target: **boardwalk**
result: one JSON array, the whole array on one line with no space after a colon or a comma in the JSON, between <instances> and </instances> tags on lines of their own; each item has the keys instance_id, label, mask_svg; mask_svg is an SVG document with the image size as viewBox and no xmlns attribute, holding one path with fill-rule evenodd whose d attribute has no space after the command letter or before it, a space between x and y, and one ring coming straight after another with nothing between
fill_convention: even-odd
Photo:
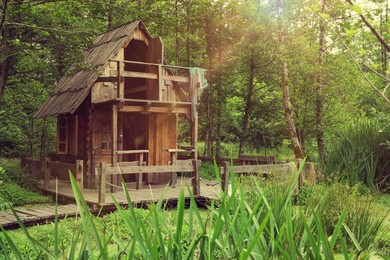
<instances>
[{"instance_id":1,"label":"boardwalk","mask_svg":"<svg viewBox=\"0 0 390 260\"><path fill-rule=\"evenodd\" d=\"M39 224L44 224L53 221L55 217L55 205L46 205L35 207L33 206L17 208L15 210L18 216L24 224L26 226L34 225ZM0 225L5 229L19 228L19 225L15 216L10 209L0 213ZM60 220L66 217L75 217L78 213L77 205L73 204L69 204L67 205L59 205L57 208L57 215Z\"/></svg>"},{"instance_id":2,"label":"boardwalk","mask_svg":"<svg viewBox=\"0 0 390 260\"><path fill-rule=\"evenodd\" d=\"M189 198L187 183L190 187L191 182L187 179L178 179L176 187L169 187L162 185L144 186L143 190L134 190L135 183L131 183L127 184L129 191L130 198L134 204L140 206L157 201L162 197L168 202L174 202L178 199L181 188L184 189L186 198ZM15 211L26 226L45 223L53 221L55 216L55 205L48 205L37 207L31 206L23 208L19 208ZM196 198L202 200L202 199L211 200L219 198L221 190L219 185L213 181L201 181L201 195ZM98 195L97 190L86 189L82 189L83 194L86 201L91 208L92 213L97 213L100 209L98 205ZM0 224L4 229L18 228L19 225L14 215L11 211L0 212ZM127 206L127 201L123 191L119 191L115 193L106 193L106 204L103 208L110 209L114 209L114 203L111 195L117 200L120 205ZM78 215L78 209L76 204L58 205L58 218L62 219L66 217L74 217ZM74 202L74 195L69 182L58 182L59 198L65 198ZM55 182L53 179L50 184L50 189L44 190L45 193L55 194Z\"/></svg>"}]
</instances>

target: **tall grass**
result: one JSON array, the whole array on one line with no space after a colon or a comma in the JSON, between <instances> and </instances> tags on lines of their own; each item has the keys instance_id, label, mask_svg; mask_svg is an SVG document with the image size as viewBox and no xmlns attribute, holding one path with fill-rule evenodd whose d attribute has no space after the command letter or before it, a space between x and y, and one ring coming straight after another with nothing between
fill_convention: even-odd
<instances>
[{"instance_id":1,"label":"tall grass","mask_svg":"<svg viewBox=\"0 0 390 260\"><path fill-rule=\"evenodd\" d=\"M351 125L343 131L340 132L338 136L334 137L328 145L328 154L327 163L325 167L325 174L330 177L339 180L347 180L349 184L354 185L361 182L372 188L379 189L389 189L390 163L390 150L386 144L390 139L390 125L381 125L378 121L372 120L361 120L355 124Z\"/></svg>"},{"instance_id":2,"label":"tall grass","mask_svg":"<svg viewBox=\"0 0 390 260\"><path fill-rule=\"evenodd\" d=\"M94 217L90 212L75 179L70 175L72 185L80 213L81 228L76 231L68 248L63 251L59 245L61 230L56 219L53 235L53 245L45 245L32 237L22 223L18 220L33 249L33 256L22 255L16 239L2 229L3 239L0 235L0 254L6 259L24 259L30 257L52 259L64 258L69 259L106 259L110 258L125 259L141 258L148 259L228 259L232 258L247 259L277 259L281 258L296 259L334 259L335 253L342 253L346 259L354 258L362 248L352 231L344 222L348 211L346 206L340 213L332 233L328 233L317 211L314 207L308 216L304 216L302 212L292 205L292 196L300 171L298 171L290 185L285 189L274 188L268 191L255 181L254 185L259 199L248 198L244 186L236 182L233 173L231 181L232 185L231 193L222 193L221 198L210 205L205 217L199 209L188 187L190 198L189 209L185 210L184 189L180 192L176 215L175 226L170 226L165 214L164 201L161 197L157 203L152 205L141 219L132 204L131 197L125 185L123 187L129 207L125 209L112 197L125 228L126 239L120 238L116 230L107 229L101 218ZM354 240L354 248L347 248L346 239ZM250 199L255 203L248 203Z\"/></svg>"}]
</instances>

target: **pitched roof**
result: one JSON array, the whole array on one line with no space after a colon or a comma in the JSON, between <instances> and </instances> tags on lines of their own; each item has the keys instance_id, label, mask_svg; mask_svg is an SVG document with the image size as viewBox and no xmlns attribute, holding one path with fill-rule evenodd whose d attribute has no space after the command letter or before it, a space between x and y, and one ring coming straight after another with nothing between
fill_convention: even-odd
<instances>
[{"instance_id":1,"label":"pitched roof","mask_svg":"<svg viewBox=\"0 0 390 260\"><path fill-rule=\"evenodd\" d=\"M101 70L112 57L117 53L120 48L125 47L126 40L128 37L137 27L141 23L141 28L145 28L141 20L137 20L122 25L112 29L98 36L94 41L94 47L84 52L84 60L96 69L93 71L80 71L73 75L62 77L52 92L35 115L37 117L44 117L68 113L73 114L88 95L92 86L97 79ZM150 37L149 33L145 30L146 34Z\"/></svg>"}]
</instances>

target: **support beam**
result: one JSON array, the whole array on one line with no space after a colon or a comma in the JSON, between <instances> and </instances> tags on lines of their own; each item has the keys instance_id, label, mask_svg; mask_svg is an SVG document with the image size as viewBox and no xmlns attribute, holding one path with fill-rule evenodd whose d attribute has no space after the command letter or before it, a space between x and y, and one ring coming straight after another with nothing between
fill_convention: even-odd
<instances>
[{"instance_id":1,"label":"support beam","mask_svg":"<svg viewBox=\"0 0 390 260\"><path fill-rule=\"evenodd\" d=\"M49 165L50 157L45 157L44 168L44 189L48 189L50 188L50 184L51 168L50 170Z\"/></svg>"},{"instance_id":2,"label":"support beam","mask_svg":"<svg viewBox=\"0 0 390 260\"><path fill-rule=\"evenodd\" d=\"M99 178L98 197L98 204L101 206L105 205L105 201L106 185L105 180L106 182L106 164L103 162L101 162L100 165L98 172L99 172Z\"/></svg>"},{"instance_id":3,"label":"support beam","mask_svg":"<svg viewBox=\"0 0 390 260\"><path fill-rule=\"evenodd\" d=\"M83 173L84 175L83 166L83 160L76 160L76 178L78 185L80 189L83 189Z\"/></svg>"},{"instance_id":4,"label":"support beam","mask_svg":"<svg viewBox=\"0 0 390 260\"><path fill-rule=\"evenodd\" d=\"M196 160L193 160L194 171L193 174L192 179L193 195L196 196L200 196L200 180L199 176L200 166L200 161Z\"/></svg>"},{"instance_id":5,"label":"support beam","mask_svg":"<svg viewBox=\"0 0 390 260\"><path fill-rule=\"evenodd\" d=\"M114 167L117 163L117 151L118 151L117 147L117 143L118 137L117 139L118 129L118 112L117 105L113 105L112 108L112 153L111 157L112 164ZM116 176L111 176L111 183L114 185L118 185ZM110 191L113 193L117 191L117 188L113 186L111 186Z\"/></svg>"},{"instance_id":6,"label":"support beam","mask_svg":"<svg viewBox=\"0 0 390 260\"><path fill-rule=\"evenodd\" d=\"M230 170L230 163L228 162L224 162L223 165L223 167L221 167L221 178L222 176L221 181L222 189L223 191L227 191L229 186Z\"/></svg>"}]
</instances>

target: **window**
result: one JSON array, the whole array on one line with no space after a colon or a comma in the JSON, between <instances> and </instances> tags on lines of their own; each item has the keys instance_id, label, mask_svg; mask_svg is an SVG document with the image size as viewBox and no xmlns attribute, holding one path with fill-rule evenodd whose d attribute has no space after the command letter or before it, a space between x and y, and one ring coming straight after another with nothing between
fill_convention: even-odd
<instances>
[{"instance_id":1,"label":"window","mask_svg":"<svg viewBox=\"0 0 390 260\"><path fill-rule=\"evenodd\" d=\"M111 128L109 123L103 123L102 130L102 135L101 146L102 150L109 150L111 149L112 139L111 132Z\"/></svg>"},{"instance_id":2,"label":"window","mask_svg":"<svg viewBox=\"0 0 390 260\"><path fill-rule=\"evenodd\" d=\"M59 116L57 119L57 154L66 154L77 155L77 150L78 128L78 115L72 116Z\"/></svg>"},{"instance_id":3,"label":"window","mask_svg":"<svg viewBox=\"0 0 390 260\"><path fill-rule=\"evenodd\" d=\"M69 118L65 116L59 116L57 119L57 153L60 154L67 154L68 152L68 138L69 122Z\"/></svg>"}]
</instances>

